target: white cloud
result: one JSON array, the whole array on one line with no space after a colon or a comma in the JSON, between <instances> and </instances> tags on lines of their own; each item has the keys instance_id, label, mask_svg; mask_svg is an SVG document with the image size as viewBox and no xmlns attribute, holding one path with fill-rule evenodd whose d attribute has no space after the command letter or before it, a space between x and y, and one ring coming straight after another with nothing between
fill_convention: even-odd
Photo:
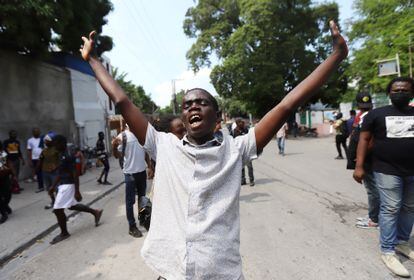
<instances>
[{"instance_id":1,"label":"white cloud","mask_svg":"<svg viewBox=\"0 0 414 280\"><path fill-rule=\"evenodd\" d=\"M195 74L190 70L184 71L177 77L175 82L176 92L178 92L183 89L184 90L190 89L196 87L205 89L215 96L217 94L213 86L210 82L210 78L211 68L203 68ZM155 102L158 106L164 107L170 104L172 95L172 80L166 81L156 85L152 92L152 97Z\"/></svg>"}]
</instances>

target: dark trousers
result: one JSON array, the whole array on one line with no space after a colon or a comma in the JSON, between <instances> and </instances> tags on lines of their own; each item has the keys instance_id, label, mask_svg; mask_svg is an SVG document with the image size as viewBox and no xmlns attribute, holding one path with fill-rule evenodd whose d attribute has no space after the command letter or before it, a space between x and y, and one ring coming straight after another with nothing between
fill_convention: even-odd
<instances>
[{"instance_id":1,"label":"dark trousers","mask_svg":"<svg viewBox=\"0 0 414 280\"><path fill-rule=\"evenodd\" d=\"M248 169L248 173L249 179L250 182L254 182L254 177L253 170L252 161L249 161L246 165ZM242 183L245 183L246 182L245 169L243 165L242 170Z\"/></svg>"},{"instance_id":2,"label":"dark trousers","mask_svg":"<svg viewBox=\"0 0 414 280\"><path fill-rule=\"evenodd\" d=\"M37 167L39 160L32 160L32 165L33 167L36 172L36 176L38 184L38 189L43 189L44 187L43 178L43 174L41 170L41 168L37 168Z\"/></svg>"},{"instance_id":3,"label":"dark trousers","mask_svg":"<svg viewBox=\"0 0 414 280\"><path fill-rule=\"evenodd\" d=\"M342 157L341 145L342 145L345 152L345 156L347 156L347 152L346 137L345 137L342 135L336 135L336 147L338 152L338 156L340 156Z\"/></svg>"},{"instance_id":4,"label":"dark trousers","mask_svg":"<svg viewBox=\"0 0 414 280\"><path fill-rule=\"evenodd\" d=\"M126 188L125 192L126 212L127 219L130 227L136 224L134 216L134 212L133 208L136 201L136 196L138 196L138 201L140 201L141 197L145 196L146 192L146 171L144 171L132 174L124 174L125 178L125 184ZM139 202L138 204L138 214L139 212Z\"/></svg>"},{"instance_id":5,"label":"dark trousers","mask_svg":"<svg viewBox=\"0 0 414 280\"><path fill-rule=\"evenodd\" d=\"M0 178L0 214L3 216L7 216L7 211L9 208L9 204L11 200L12 193L11 192L11 181L9 177L8 176L6 177Z\"/></svg>"},{"instance_id":6,"label":"dark trousers","mask_svg":"<svg viewBox=\"0 0 414 280\"><path fill-rule=\"evenodd\" d=\"M17 180L19 179L20 167L20 160L18 157L17 159L9 160L9 162L12 166L12 167L14 170Z\"/></svg>"}]
</instances>

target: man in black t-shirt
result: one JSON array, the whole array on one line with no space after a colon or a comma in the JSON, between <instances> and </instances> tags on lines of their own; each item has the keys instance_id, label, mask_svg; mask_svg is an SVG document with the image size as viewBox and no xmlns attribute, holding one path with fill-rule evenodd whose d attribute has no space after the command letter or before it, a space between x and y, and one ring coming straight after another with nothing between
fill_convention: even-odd
<instances>
[{"instance_id":1,"label":"man in black t-shirt","mask_svg":"<svg viewBox=\"0 0 414 280\"><path fill-rule=\"evenodd\" d=\"M17 133L14 129L9 132L9 138L3 142L4 149L7 154L7 159L8 163L12 166L14 174L17 180L18 180L20 171L20 164L24 165L25 163L22 155L20 142L17 139Z\"/></svg>"},{"instance_id":2,"label":"man in black t-shirt","mask_svg":"<svg viewBox=\"0 0 414 280\"><path fill-rule=\"evenodd\" d=\"M414 108L409 106L409 102L414 96L414 81L410 78L403 78L399 77L390 82L387 89L392 105L374 109L366 115L362 127L357 152L357 160L353 178L360 183L364 180L365 172L363 165L367 154L369 143L373 138L372 157L372 168L380 196L380 211L379 215L381 258L387 267L398 276L409 277L409 273L396 256L395 251L414 261L414 252L409 246L408 242L414 222Z\"/></svg>"}]
</instances>

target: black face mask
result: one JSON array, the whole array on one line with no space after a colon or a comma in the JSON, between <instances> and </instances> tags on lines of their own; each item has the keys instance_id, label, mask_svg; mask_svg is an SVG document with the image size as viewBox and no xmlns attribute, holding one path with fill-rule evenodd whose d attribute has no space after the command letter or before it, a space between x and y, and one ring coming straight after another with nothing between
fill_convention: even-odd
<instances>
[{"instance_id":1,"label":"black face mask","mask_svg":"<svg viewBox=\"0 0 414 280\"><path fill-rule=\"evenodd\" d=\"M390 94L390 98L393 105L398 108L402 108L407 107L412 97L410 93L408 92L398 92Z\"/></svg>"}]
</instances>

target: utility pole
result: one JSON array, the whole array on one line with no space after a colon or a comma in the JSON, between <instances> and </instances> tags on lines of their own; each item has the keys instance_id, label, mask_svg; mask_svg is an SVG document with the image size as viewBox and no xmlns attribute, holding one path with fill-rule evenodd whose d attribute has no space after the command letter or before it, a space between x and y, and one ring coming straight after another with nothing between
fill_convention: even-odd
<instances>
[{"instance_id":1,"label":"utility pole","mask_svg":"<svg viewBox=\"0 0 414 280\"><path fill-rule=\"evenodd\" d=\"M172 84L172 105L171 103L172 107L173 113L175 116L177 113L178 108L177 104L176 95L176 81L179 81L183 79L173 79L171 80Z\"/></svg>"}]
</instances>

